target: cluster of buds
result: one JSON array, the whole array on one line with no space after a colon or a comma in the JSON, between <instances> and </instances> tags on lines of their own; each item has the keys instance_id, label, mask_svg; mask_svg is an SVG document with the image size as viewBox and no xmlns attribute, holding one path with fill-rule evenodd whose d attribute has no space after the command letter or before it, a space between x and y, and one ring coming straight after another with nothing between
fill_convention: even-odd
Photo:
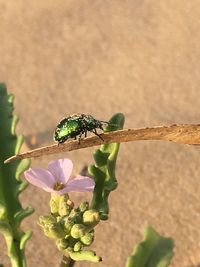
<instances>
[{"instance_id":1,"label":"cluster of buds","mask_svg":"<svg viewBox=\"0 0 200 267\"><path fill-rule=\"evenodd\" d=\"M69 255L74 260L87 260L95 262L101 261L100 257L96 256L95 252L88 250L83 250L84 247L91 245L94 239L94 227L99 223L100 219L99 212L93 209L89 209L89 202L83 202L77 207L79 208L74 208L74 203L70 200L68 195L66 194L64 195L52 195L50 202L51 214L39 217L39 225L43 228L45 235L55 240L57 245L58 249Z\"/></svg>"}]
</instances>

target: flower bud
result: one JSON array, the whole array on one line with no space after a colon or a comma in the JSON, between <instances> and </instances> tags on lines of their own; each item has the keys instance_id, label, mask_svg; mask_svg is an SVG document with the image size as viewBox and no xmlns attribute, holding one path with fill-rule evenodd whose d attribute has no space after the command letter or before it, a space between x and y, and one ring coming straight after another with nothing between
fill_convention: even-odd
<instances>
[{"instance_id":1,"label":"flower bud","mask_svg":"<svg viewBox=\"0 0 200 267\"><path fill-rule=\"evenodd\" d=\"M68 216L69 215L71 210L69 206L64 202L60 202L59 205L59 211L58 212L60 216L65 217L63 216Z\"/></svg>"},{"instance_id":2,"label":"flower bud","mask_svg":"<svg viewBox=\"0 0 200 267\"><path fill-rule=\"evenodd\" d=\"M87 233L82 237L80 239L83 244L87 246L91 245L94 239L94 231Z\"/></svg>"},{"instance_id":3,"label":"flower bud","mask_svg":"<svg viewBox=\"0 0 200 267\"><path fill-rule=\"evenodd\" d=\"M57 239L56 244L59 250L64 250L68 247L69 243L67 239Z\"/></svg>"},{"instance_id":4,"label":"flower bud","mask_svg":"<svg viewBox=\"0 0 200 267\"><path fill-rule=\"evenodd\" d=\"M83 247L82 243L79 241L75 243L73 250L76 252L80 251Z\"/></svg>"},{"instance_id":5,"label":"flower bud","mask_svg":"<svg viewBox=\"0 0 200 267\"><path fill-rule=\"evenodd\" d=\"M59 196L59 206L58 211L59 215L65 217L63 216L68 216L70 213L73 207L73 202L70 200L68 195L66 194L64 195Z\"/></svg>"},{"instance_id":6,"label":"flower bud","mask_svg":"<svg viewBox=\"0 0 200 267\"><path fill-rule=\"evenodd\" d=\"M99 223L100 219L99 212L95 210L91 209L92 210L88 210L83 213L83 223L88 226L92 226L93 227Z\"/></svg>"},{"instance_id":7,"label":"flower bud","mask_svg":"<svg viewBox=\"0 0 200 267\"><path fill-rule=\"evenodd\" d=\"M52 195L50 201L50 207L51 213L56 215L57 213L58 215L59 205L59 195Z\"/></svg>"},{"instance_id":8,"label":"flower bud","mask_svg":"<svg viewBox=\"0 0 200 267\"><path fill-rule=\"evenodd\" d=\"M56 223L56 218L52 215L43 215L45 216L41 216L40 215L38 224L42 227L46 227L51 224L54 223Z\"/></svg>"},{"instance_id":9,"label":"flower bud","mask_svg":"<svg viewBox=\"0 0 200 267\"><path fill-rule=\"evenodd\" d=\"M84 211L88 210L89 206L89 204L86 200L85 202L83 202L79 205L78 209L79 207L80 212L86 212Z\"/></svg>"},{"instance_id":10,"label":"flower bud","mask_svg":"<svg viewBox=\"0 0 200 267\"><path fill-rule=\"evenodd\" d=\"M50 226L49 224L48 231L48 235L49 237L57 239L58 238L64 238L66 234L65 233L59 224L51 224Z\"/></svg>"},{"instance_id":11,"label":"flower bud","mask_svg":"<svg viewBox=\"0 0 200 267\"><path fill-rule=\"evenodd\" d=\"M86 251L80 250L82 251L76 252L69 251L69 254L70 256L74 261L85 260L93 262L98 262L102 261L102 258L96 255L96 253L92 251Z\"/></svg>"},{"instance_id":12,"label":"flower bud","mask_svg":"<svg viewBox=\"0 0 200 267\"><path fill-rule=\"evenodd\" d=\"M57 217L56 215L56 222L58 222L62 224L63 220L63 218L62 217L58 215Z\"/></svg>"},{"instance_id":13,"label":"flower bud","mask_svg":"<svg viewBox=\"0 0 200 267\"><path fill-rule=\"evenodd\" d=\"M80 237L84 236L87 231L87 230L86 226L85 226L81 224L76 224L72 226L71 231L71 236L76 239L80 238Z\"/></svg>"},{"instance_id":14,"label":"flower bud","mask_svg":"<svg viewBox=\"0 0 200 267\"><path fill-rule=\"evenodd\" d=\"M78 224L82 222L82 215L80 211L74 209L72 210L71 211L69 216L69 220L75 224Z\"/></svg>"},{"instance_id":15,"label":"flower bud","mask_svg":"<svg viewBox=\"0 0 200 267\"><path fill-rule=\"evenodd\" d=\"M52 215L44 215L46 216L41 216L40 215L38 224L43 228L45 235L52 238L63 238L65 235L65 233L62 228L60 223L56 221L56 218Z\"/></svg>"},{"instance_id":16,"label":"flower bud","mask_svg":"<svg viewBox=\"0 0 200 267\"><path fill-rule=\"evenodd\" d=\"M64 232L65 230L66 234L69 234L73 225L74 225L72 221L71 223L70 219L69 221L68 218L67 218L64 223Z\"/></svg>"}]
</instances>

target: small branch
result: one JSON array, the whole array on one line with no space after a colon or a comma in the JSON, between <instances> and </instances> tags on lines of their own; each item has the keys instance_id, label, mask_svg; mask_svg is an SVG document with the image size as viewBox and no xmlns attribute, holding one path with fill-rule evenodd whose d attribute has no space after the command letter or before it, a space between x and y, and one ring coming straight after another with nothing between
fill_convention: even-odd
<instances>
[{"instance_id":1,"label":"small branch","mask_svg":"<svg viewBox=\"0 0 200 267\"><path fill-rule=\"evenodd\" d=\"M98 146L102 144L107 144L117 142L121 143L126 142L142 140L160 140L171 141L182 144L196 145L200 145L200 124L195 125L189 124L183 124L178 125L174 124L169 126L162 126L149 128L129 129L121 130L100 134L104 141L102 141L99 137L95 136L89 137L81 140L80 145L77 140L68 141L63 144L56 144L44 147L39 148L13 156L4 161L4 163L8 163L14 160L35 157L52 154L75 150L94 146Z\"/></svg>"}]
</instances>

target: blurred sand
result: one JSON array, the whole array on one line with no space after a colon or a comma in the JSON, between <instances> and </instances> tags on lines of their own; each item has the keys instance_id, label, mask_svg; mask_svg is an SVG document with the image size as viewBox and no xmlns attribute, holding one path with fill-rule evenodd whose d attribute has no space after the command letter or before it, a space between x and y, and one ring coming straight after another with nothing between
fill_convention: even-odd
<instances>
[{"instance_id":1,"label":"blurred sand","mask_svg":"<svg viewBox=\"0 0 200 267\"><path fill-rule=\"evenodd\" d=\"M36 134L40 145L51 144L53 130L58 121L70 114L79 112L91 114L102 120L108 120L115 112L123 112L126 117L126 127L140 127L179 123L200 123L200 1L172 0L167 1L145 0L104 1L100 0L58 1L0 0L0 9L1 13L0 28L1 43L0 48L0 80L5 82L10 92L15 94L16 113L20 116L18 131L26 136L29 142L32 135ZM101 223L97 230L96 241L93 246L104 259L98 266L124 266L126 257L131 253L134 244L141 240L144 227L148 222L163 235L174 237L176 245L175 256L171 266L178 267L197 267L200 262L200 216L199 147L194 147L155 141L145 141L122 144L117 166L118 188L110 197L111 208L110 219L107 223ZM21 196L25 205L31 204L37 211L23 223L24 229L34 228L34 235L27 245L28 266L34 267L57 266L61 255L57 252L53 242L44 236L36 223L38 216L48 211L48 195L31 186ZM74 174L80 172L83 167L91 163L93 148L58 155L61 157L70 157L74 162ZM46 167L49 160L59 157L56 155L33 160L33 166ZM9 266L3 247L3 240L0 246L0 261ZM85 197L81 194L75 194L74 198L78 202ZM77 266L96 266L90 263L78 263Z\"/></svg>"}]
</instances>

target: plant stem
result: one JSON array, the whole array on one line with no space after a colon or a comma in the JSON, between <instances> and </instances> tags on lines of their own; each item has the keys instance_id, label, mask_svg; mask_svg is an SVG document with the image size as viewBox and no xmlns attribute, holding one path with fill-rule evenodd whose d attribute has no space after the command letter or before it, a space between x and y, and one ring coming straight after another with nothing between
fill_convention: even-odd
<instances>
[{"instance_id":1,"label":"plant stem","mask_svg":"<svg viewBox=\"0 0 200 267\"><path fill-rule=\"evenodd\" d=\"M73 267L75 265L75 261L68 256L64 255L63 256L62 260L59 266L60 267Z\"/></svg>"},{"instance_id":2,"label":"plant stem","mask_svg":"<svg viewBox=\"0 0 200 267\"><path fill-rule=\"evenodd\" d=\"M10 258L11 263L12 267L27 267L26 262L24 254L24 250L19 250L19 245L17 241L17 243L13 242L13 236L8 235L4 237L6 238L5 239L7 244L8 250L8 255Z\"/></svg>"}]
</instances>

